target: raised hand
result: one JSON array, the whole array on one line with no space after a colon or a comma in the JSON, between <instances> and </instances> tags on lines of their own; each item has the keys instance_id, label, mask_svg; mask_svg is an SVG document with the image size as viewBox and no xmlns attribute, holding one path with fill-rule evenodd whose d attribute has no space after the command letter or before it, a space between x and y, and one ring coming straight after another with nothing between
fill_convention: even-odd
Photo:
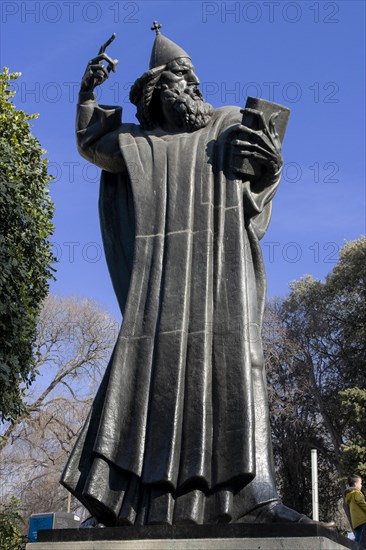
<instances>
[{"instance_id":1,"label":"raised hand","mask_svg":"<svg viewBox=\"0 0 366 550\"><path fill-rule=\"evenodd\" d=\"M269 184L275 181L281 171L283 161L281 151L281 143L275 125L275 120L279 113L272 114L267 124L261 112L255 110L247 109L245 111L250 111L257 119L259 130L254 130L242 124L235 126L231 135L231 169L234 175L239 178L245 178L248 174L248 160L254 168L255 173L261 178L264 184Z\"/></svg>"},{"instance_id":2,"label":"raised hand","mask_svg":"<svg viewBox=\"0 0 366 550\"><path fill-rule=\"evenodd\" d=\"M116 66L119 60L110 58L105 52L106 48L114 41L116 35L114 32L107 42L102 45L97 56L90 60L87 66L81 82L81 92L93 91L95 87L102 84L108 78L111 71L116 72ZM107 64L107 66L102 65L104 60Z\"/></svg>"}]
</instances>

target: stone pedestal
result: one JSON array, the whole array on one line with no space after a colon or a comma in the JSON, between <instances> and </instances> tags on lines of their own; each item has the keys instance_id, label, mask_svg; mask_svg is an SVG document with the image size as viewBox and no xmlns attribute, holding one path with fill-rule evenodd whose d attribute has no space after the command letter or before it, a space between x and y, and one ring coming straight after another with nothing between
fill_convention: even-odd
<instances>
[{"instance_id":1,"label":"stone pedestal","mask_svg":"<svg viewBox=\"0 0 366 550\"><path fill-rule=\"evenodd\" d=\"M157 526L78 529L71 529L40 531L38 535L38 542L27 544L26 550L340 550L349 549L356 550L357 546L350 540L338 534L336 530L330 530L315 524L219 524L217 525L203 525Z\"/></svg>"}]
</instances>

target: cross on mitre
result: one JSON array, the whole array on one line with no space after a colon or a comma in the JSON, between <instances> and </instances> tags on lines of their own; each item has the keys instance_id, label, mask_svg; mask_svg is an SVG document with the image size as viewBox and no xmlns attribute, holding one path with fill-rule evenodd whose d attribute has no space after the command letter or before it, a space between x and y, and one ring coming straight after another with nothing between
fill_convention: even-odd
<instances>
[{"instance_id":1,"label":"cross on mitre","mask_svg":"<svg viewBox=\"0 0 366 550\"><path fill-rule=\"evenodd\" d=\"M153 27L152 25L151 30L155 30L156 31L156 35L160 34L160 30L162 27L163 26L156 21L153 21Z\"/></svg>"}]
</instances>

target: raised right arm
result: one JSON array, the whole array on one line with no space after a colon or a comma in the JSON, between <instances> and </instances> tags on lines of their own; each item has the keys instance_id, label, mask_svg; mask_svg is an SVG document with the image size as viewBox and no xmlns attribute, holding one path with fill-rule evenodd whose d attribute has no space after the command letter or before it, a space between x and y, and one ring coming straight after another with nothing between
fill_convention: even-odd
<instances>
[{"instance_id":1,"label":"raised right arm","mask_svg":"<svg viewBox=\"0 0 366 550\"><path fill-rule=\"evenodd\" d=\"M96 101L94 92L80 92L79 97L79 102L77 107L76 130L76 135L78 150L81 155L90 162L107 171L114 173L126 173L126 167L119 146L119 141L118 137L121 130L121 125L122 107L98 105Z\"/></svg>"},{"instance_id":2,"label":"raised right arm","mask_svg":"<svg viewBox=\"0 0 366 550\"><path fill-rule=\"evenodd\" d=\"M114 40L115 34L110 39L100 48L98 56L89 61L82 79L77 109L76 128L77 145L80 154L86 159L104 170L114 173L126 173L126 167L119 146L119 135L121 128L122 107L98 105L93 89L101 84L108 78L111 71L115 72L118 61L110 58L105 52L106 47ZM107 62L107 67L103 66L103 61Z\"/></svg>"}]
</instances>

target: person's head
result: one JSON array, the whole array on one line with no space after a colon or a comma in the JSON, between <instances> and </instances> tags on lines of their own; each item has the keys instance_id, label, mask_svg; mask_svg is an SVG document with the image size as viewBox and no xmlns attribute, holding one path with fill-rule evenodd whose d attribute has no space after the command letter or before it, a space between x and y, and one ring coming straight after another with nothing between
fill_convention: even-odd
<instances>
[{"instance_id":1,"label":"person's head","mask_svg":"<svg viewBox=\"0 0 366 550\"><path fill-rule=\"evenodd\" d=\"M212 115L213 110L212 106L206 103L198 87L199 80L195 73L191 58L182 48L160 33L161 25L154 21L152 29L156 34L150 60L149 70L140 77L133 85L130 92L130 101L137 106L137 117L143 129L152 129L159 127L166 131L180 131L191 132L206 126Z\"/></svg>"},{"instance_id":2,"label":"person's head","mask_svg":"<svg viewBox=\"0 0 366 550\"><path fill-rule=\"evenodd\" d=\"M362 484L362 478L359 476L355 474L348 477L348 483L350 487L354 487L356 489L361 490Z\"/></svg>"},{"instance_id":3,"label":"person's head","mask_svg":"<svg viewBox=\"0 0 366 550\"><path fill-rule=\"evenodd\" d=\"M212 115L213 107L205 101L198 87L199 81L191 61L187 56L173 60L164 66L152 69L135 82L131 89L130 96L131 102L137 106L137 117L143 129L151 129L158 127L168 131L180 131L191 132L206 126Z\"/></svg>"}]
</instances>

